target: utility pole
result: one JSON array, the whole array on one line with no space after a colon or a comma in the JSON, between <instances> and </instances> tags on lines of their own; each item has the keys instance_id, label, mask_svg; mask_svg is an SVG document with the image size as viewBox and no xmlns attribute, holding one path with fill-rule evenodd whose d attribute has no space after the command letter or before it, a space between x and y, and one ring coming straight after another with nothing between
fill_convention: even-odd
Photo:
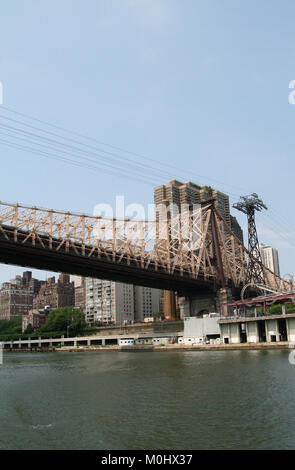
<instances>
[{"instance_id":1,"label":"utility pole","mask_svg":"<svg viewBox=\"0 0 295 470\"><path fill-rule=\"evenodd\" d=\"M265 282L262 264L261 254L259 249L259 245L257 232L255 220L255 211L262 211L263 209L267 210L266 206L256 193L254 193L249 196L240 196L241 201L233 205L234 208L246 214L248 219L248 243L249 257L247 277L247 283L251 283L253 285L265 285Z\"/></svg>"}]
</instances>

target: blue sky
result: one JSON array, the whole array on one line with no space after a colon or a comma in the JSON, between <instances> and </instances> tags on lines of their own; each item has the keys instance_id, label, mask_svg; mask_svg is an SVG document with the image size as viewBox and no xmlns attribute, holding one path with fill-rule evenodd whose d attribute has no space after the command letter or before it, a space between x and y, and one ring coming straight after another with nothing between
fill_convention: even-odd
<instances>
[{"instance_id":1,"label":"blue sky","mask_svg":"<svg viewBox=\"0 0 295 470\"><path fill-rule=\"evenodd\" d=\"M241 194L258 193L269 207L269 212L257 217L260 241L278 247L282 273L295 273L294 235L295 231L293 204L295 106L288 102L288 83L295 78L294 18L295 6L294 1L254 0L68 0L57 1L15 0L1 5L0 26L0 80L3 84L4 98L3 106L153 159L148 165L172 165L180 169L167 171L171 177L179 178L184 171L189 179L199 184L208 184L230 194L232 204ZM116 195L124 195L127 203L140 202L146 205L153 201L153 182L151 176L148 183L133 180L101 170L93 171L0 145L1 165L1 200L90 213L98 202L114 204ZM0 283L23 270L0 265ZM169 179L159 175L154 184L167 183ZM0 114L18 119L0 106ZM138 156L120 153L126 157L143 162ZM245 227L245 218L237 212L238 220Z\"/></svg>"}]
</instances>

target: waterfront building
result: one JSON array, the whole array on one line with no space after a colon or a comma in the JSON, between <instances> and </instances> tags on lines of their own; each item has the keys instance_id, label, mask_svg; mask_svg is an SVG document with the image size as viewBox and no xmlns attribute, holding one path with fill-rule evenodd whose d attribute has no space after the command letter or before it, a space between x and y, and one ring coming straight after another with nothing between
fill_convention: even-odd
<instances>
[{"instance_id":1,"label":"waterfront building","mask_svg":"<svg viewBox=\"0 0 295 470\"><path fill-rule=\"evenodd\" d=\"M86 311L86 278L81 276L72 276L72 281L74 285L74 302L75 308L79 309L83 312L85 313Z\"/></svg>"},{"instance_id":2,"label":"waterfront building","mask_svg":"<svg viewBox=\"0 0 295 470\"><path fill-rule=\"evenodd\" d=\"M129 284L97 279L86 278L86 321L90 324L100 323L121 325L126 323L143 322L145 318L151 317L155 314L159 313L160 307L160 294L158 290L146 287L140 287Z\"/></svg>"},{"instance_id":3,"label":"waterfront building","mask_svg":"<svg viewBox=\"0 0 295 470\"><path fill-rule=\"evenodd\" d=\"M278 342L295 341L295 320L294 293L285 294L242 300L233 301L226 304L226 314L221 317L219 321L221 333L221 342L227 344L249 343Z\"/></svg>"},{"instance_id":4,"label":"waterfront building","mask_svg":"<svg viewBox=\"0 0 295 470\"><path fill-rule=\"evenodd\" d=\"M279 276L280 276L279 260L278 251L278 250L270 246L267 246L263 244L260 245L260 250L262 261L262 262L266 267Z\"/></svg>"},{"instance_id":5,"label":"waterfront building","mask_svg":"<svg viewBox=\"0 0 295 470\"><path fill-rule=\"evenodd\" d=\"M9 282L3 283L2 287L0 291L0 320L10 320L12 316L26 314L33 306L33 293L31 288L22 286L18 279L21 276L17 276L16 283Z\"/></svg>"},{"instance_id":6,"label":"waterfront building","mask_svg":"<svg viewBox=\"0 0 295 470\"><path fill-rule=\"evenodd\" d=\"M30 310L27 315L22 315L22 333L24 333L30 324L34 330L38 330L42 325L46 323L50 310L49 308L45 308L44 310L39 310L39 311L35 309Z\"/></svg>"},{"instance_id":7,"label":"waterfront building","mask_svg":"<svg viewBox=\"0 0 295 470\"><path fill-rule=\"evenodd\" d=\"M156 314L158 318L161 312L160 308L160 290L147 287L138 286L134 286L134 314L136 322L144 322L145 319L154 317Z\"/></svg>"},{"instance_id":8,"label":"waterfront building","mask_svg":"<svg viewBox=\"0 0 295 470\"><path fill-rule=\"evenodd\" d=\"M32 289L33 293L33 295L36 295L39 291L41 286L45 284L47 282L45 281L41 281L32 277L32 273L31 271L27 271L23 273L22 277L20 276L16 276L16 278L10 282L16 283L23 286L24 287L28 287Z\"/></svg>"},{"instance_id":9,"label":"waterfront building","mask_svg":"<svg viewBox=\"0 0 295 470\"><path fill-rule=\"evenodd\" d=\"M35 309L41 309L49 305L51 309L55 309L61 307L70 306L74 306L74 286L72 282L70 282L70 275L66 274L60 274L58 281L56 283L55 277L50 277L45 284L41 286L40 290L34 298L33 305Z\"/></svg>"},{"instance_id":10,"label":"waterfront building","mask_svg":"<svg viewBox=\"0 0 295 470\"><path fill-rule=\"evenodd\" d=\"M128 322L134 321L134 309L133 286L106 280L87 278L86 281L86 321L90 324L100 323L113 324L122 324Z\"/></svg>"},{"instance_id":11,"label":"waterfront building","mask_svg":"<svg viewBox=\"0 0 295 470\"><path fill-rule=\"evenodd\" d=\"M183 337L178 340L179 344L195 345L196 344L205 344L209 342L214 343L220 343L220 329L218 321L220 317L218 313L213 313L199 317L186 317L184 320L184 330Z\"/></svg>"}]
</instances>

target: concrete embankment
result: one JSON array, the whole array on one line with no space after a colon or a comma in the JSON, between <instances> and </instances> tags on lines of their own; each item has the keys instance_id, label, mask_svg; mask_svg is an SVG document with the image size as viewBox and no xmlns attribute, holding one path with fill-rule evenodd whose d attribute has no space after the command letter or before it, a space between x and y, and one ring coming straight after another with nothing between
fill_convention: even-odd
<instances>
[{"instance_id":1,"label":"concrete embankment","mask_svg":"<svg viewBox=\"0 0 295 470\"><path fill-rule=\"evenodd\" d=\"M256 350L277 350L290 349L289 342L282 342L278 343L255 343L257 344L250 343L234 344L194 345L196 346L175 344L159 346L147 345L121 346L116 346L84 347L65 347L56 349L56 352L79 352L94 351L98 352L103 351L117 351L140 352L156 352L179 351L211 351Z\"/></svg>"},{"instance_id":2,"label":"concrete embankment","mask_svg":"<svg viewBox=\"0 0 295 470\"><path fill-rule=\"evenodd\" d=\"M201 345L185 345L181 344L155 345L157 346L149 345L144 345L122 346L115 345L101 346L93 346L85 347L81 346L75 347L72 346L56 348L55 347L49 348L14 348L5 350L5 352L90 352L88 351L97 352L107 351L136 352L147 352L192 351L217 351L250 350L280 350L293 349L289 342L281 342L277 343L271 342L273 343L255 343L227 344Z\"/></svg>"}]
</instances>

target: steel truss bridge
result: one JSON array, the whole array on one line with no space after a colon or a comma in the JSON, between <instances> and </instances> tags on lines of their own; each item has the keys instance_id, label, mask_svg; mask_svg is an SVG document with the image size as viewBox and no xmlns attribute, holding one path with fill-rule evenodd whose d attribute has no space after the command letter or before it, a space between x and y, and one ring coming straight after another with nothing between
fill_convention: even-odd
<instances>
[{"instance_id":1,"label":"steel truss bridge","mask_svg":"<svg viewBox=\"0 0 295 470\"><path fill-rule=\"evenodd\" d=\"M214 200L210 200L195 209L190 207L187 213L174 216L168 215L165 221L125 220L98 217L0 202L0 262L3 263L105 279L145 286L176 291L181 294L188 294L206 290L216 291L219 287L231 287L233 291L239 292L247 279L247 265L249 261L249 252L231 230L215 207ZM277 276L262 265L266 286L276 291L286 292L291 290L291 284Z\"/></svg>"}]
</instances>

